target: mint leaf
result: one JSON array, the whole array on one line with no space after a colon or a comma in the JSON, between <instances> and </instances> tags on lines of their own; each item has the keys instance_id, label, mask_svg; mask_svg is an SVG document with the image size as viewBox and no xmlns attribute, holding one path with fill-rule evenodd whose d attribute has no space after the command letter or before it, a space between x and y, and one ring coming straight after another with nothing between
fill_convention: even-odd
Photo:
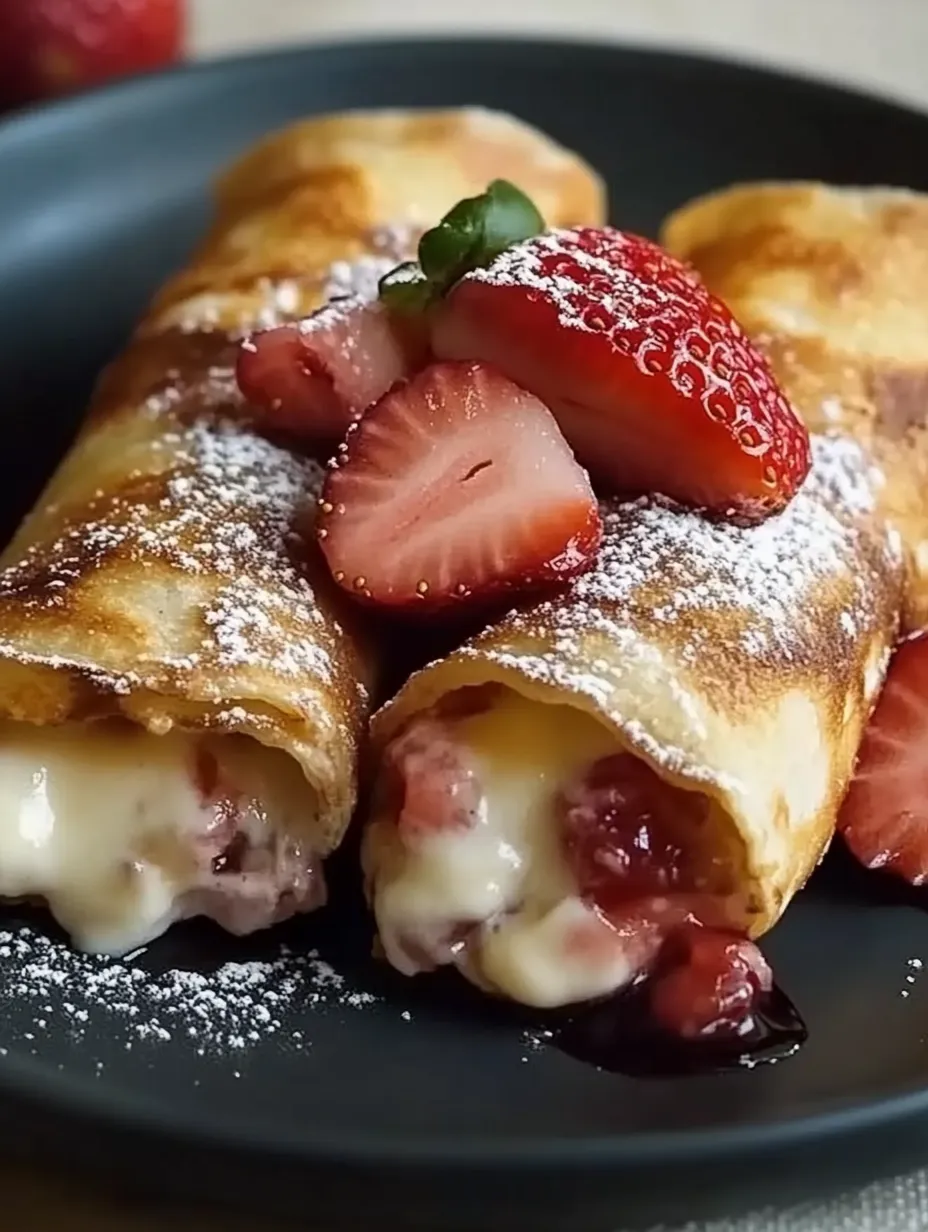
<instances>
[{"instance_id":1,"label":"mint leaf","mask_svg":"<svg viewBox=\"0 0 928 1232\"><path fill-rule=\"evenodd\" d=\"M544 230L544 220L532 201L515 186L504 180L497 180L492 182L483 198L483 231L480 255L480 265L488 264L511 245L538 234Z\"/></svg>"},{"instance_id":2,"label":"mint leaf","mask_svg":"<svg viewBox=\"0 0 928 1232\"><path fill-rule=\"evenodd\" d=\"M403 314L412 315L425 311L434 298L432 286L417 262L407 262L397 267L382 277L378 284L379 298L390 308Z\"/></svg>"},{"instance_id":3,"label":"mint leaf","mask_svg":"<svg viewBox=\"0 0 928 1232\"><path fill-rule=\"evenodd\" d=\"M504 180L494 180L483 195L459 201L445 216L440 223L422 236L418 249L418 262L409 262L386 275L379 284L381 299L391 308L408 313L422 312L441 297L462 277L471 270L487 266L505 249L544 230L544 220L532 201L515 186Z\"/></svg>"},{"instance_id":4,"label":"mint leaf","mask_svg":"<svg viewBox=\"0 0 928 1232\"><path fill-rule=\"evenodd\" d=\"M469 261L481 238L481 221L478 204L482 197L472 197L466 201L461 201L442 218L439 226L427 231L419 241L419 264L426 277L436 282L445 283L455 276L456 270L467 270Z\"/></svg>"}]
</instances>

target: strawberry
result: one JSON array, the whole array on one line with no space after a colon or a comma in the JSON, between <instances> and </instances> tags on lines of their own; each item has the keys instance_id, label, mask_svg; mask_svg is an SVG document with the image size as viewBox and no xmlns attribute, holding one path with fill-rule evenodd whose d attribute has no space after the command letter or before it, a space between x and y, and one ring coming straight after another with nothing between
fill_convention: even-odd
<instances>
[{"instance_id":1,"label":"strawberry","mask_svg":"<svg viewBox=\"0 0 928 1232\"><path fill-rule=\"evenodd\" d=\"M1 0L0 5L0 95L9 103L22 103L85 88L119 76L159 67L177 59L182 52L185 26L183 0Z\"/></svg>"},{"instance_id":2,"label":"strawberry","mask_svg":"<svg viewBox=\"0 0 928 1232\"><path fill-rule=\"evenodd\" d=\"M655 492L745 523L758 521L786 506L811 466L808 434L775 382L770 367L722 303L710 294L694 273L651 241L613 229L580 228L534 236L510 247L481 268L471 269L432 308L432 346L437 358L487 361L549 406L581 463L611 489L628 494Z\"/></svg>"},{"instance_id":3,"label":"strawberry","mask_svg":"<svg viewBox=\"0 0 928 1232\"><path fill-rule=\"evenodd\" d=\"M445 363L431 366L383 398L350 428L340 455L331 466L320 502L319 541L336 581L358 597L396 609L428 611L454 604L479 602L503 592L565 581L588 568L599 546L602 530L597 504L587 479L543 404L493 370L478 364Z\"/></svg>"},{"instance_id":4,"label":"strawberry","mask_svg":"<svg viewBox=\"0 0 928 1232\"><path fill-rule=\"evenodd\" d=\"M692 877L692 852L687 852L686 835L698 832L706 807L702 797L667 785L645 762L630 754L618 754L597 760L579 779L567 785L556 801L565 853L581 893L608 914L622 911L630 901L665 895L690 885Z\"/></svg>"},{"instance_id":5,"label":"strawberry","mask_svg":"<svg viewBox=\"0 0 928 1232\"><path fill-rule=\"evenodd\" d=\"M928 633L922 633L902 642L893 657L881 695L873 713L859 751L856 772L839 814L838 828L851 851L866 868L886 870L917 886L928 882Z\"/></svg>"},{"instance_id":6,"label":"strawberry","mask_svg":"<svg viewBox=\"0 0 928 1232\"><path fill-rule=\"evenodd\" d=\"M354 297L334 301L303 321L262 331L243 341L237 362L237 379L245 399L260 411L263 425L311 440L340 441L351 422L400 380L408 376L427 360L427 346L423 330L413 321L396 321L385 306Z\"/></svg>"},{"instance_id":7,"label":"strawberry","mask_svg":"<svg viewBox=\"0 0 928 1232\"><path fill-rule=\"evenodd\" d=\"M399 782L402 802L397 815L397 829L403 844L413 849L434 834L465 832L478 823L483 794L467 747L455 739L451 727L437 720L425 718L413 723L388 746L384 761Z\"/></svg>"},{"instance_id":8,"label":"strawberry","mask_svg":"<svg viewBox=\"0 0 928 1232\"><path fill-rule=\"evenodd\" d=\"M219 765L215 754L204 743L196 746L194 758L194 779L202 802L207 802L214 798L217 791L220 776Z\"/></svg>"},{"instance_id":9,"label":"strawberry","mask_svg":"<svg viewBox=\"0 0 928 1232\"><path fill-rule=\"evenodd\" d=\"M701 928L685 928L674 935L665 947L662 960L668 951L676 951L677 960L666 973L654 975L650 993L651 1012L661 1027L687 1039L744 1034L753 1024L753 1013L762 994L772 988L772 973L762 954L753 942L731 933Z\"/></svg>"}]
</instances>

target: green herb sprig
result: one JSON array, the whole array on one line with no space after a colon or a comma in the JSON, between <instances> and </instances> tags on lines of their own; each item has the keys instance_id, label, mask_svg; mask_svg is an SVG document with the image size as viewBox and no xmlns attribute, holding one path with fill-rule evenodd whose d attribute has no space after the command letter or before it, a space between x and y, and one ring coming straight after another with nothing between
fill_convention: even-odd
<instances>
[{"instance_id":1,"label":"green herb sprig","mask_svg":"<svg viewBox=\"0 0 928 1232\"><path fill-rule=\"evenodd\" d=\"M499 254L512 245L540 233L546 225L534 202L507 180L493 180L484 194L459 201L437 225L422 236L418 246L418 260L404 263L385 275L379 282L379 297L389 308L408 315L422 313L439 300L469 271L489 265Z\"/></svg>"}]
</instances>

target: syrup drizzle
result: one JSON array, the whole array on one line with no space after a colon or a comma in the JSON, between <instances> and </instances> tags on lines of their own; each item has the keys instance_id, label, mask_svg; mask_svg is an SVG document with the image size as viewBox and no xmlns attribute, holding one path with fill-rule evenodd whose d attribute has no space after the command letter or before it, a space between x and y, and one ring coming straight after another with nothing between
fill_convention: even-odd
<instances>
[{"instance_id":1,"label":"syrup drizzle","mask_svg":"<svg viewBox=\"0 0 928 1232\"><path fill-rule=\"evenodd\" d=\"M614 997L581 1008L555 1028L551 1044L571 1057L602 1070L634 1077L670 1077L727 1072L776 1062L794 1055L807 1039L807 1029L797 1009L778 985L760 997L756 1008L740 1033L709 1035L691 1041L664 1030L655 1023L649 1008L646 979Z\"/></svg>"}]
</instances>

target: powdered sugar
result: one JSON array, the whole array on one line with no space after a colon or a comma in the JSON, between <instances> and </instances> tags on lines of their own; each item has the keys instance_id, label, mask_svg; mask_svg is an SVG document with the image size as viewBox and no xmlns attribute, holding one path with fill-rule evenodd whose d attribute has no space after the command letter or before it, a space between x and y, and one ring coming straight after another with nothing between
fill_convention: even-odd
<instances>
[{"instance_id":1,"label":"powdered sugar","mask_svg":"<svg viewBox=\"0 0 928 1232\"><path fill-rule=\"evenodd\" d=\"M321 467L278 448L232 421L203 419L160 438L163 446L172 449L172 469L155 500L142 483L138 496L101 494L52 544L39 542L27 548L21 560L0 573L0 597L18 599L25 607L50 608L67 601L68 584L105 565L115 557L149 568L154 561L166 562L183 575L203 575L210 579L210 598L201 604L203 636L199 649L174 658L167 652L159 661L176 671L195 670L204 658L223 667L255 664L290 677L309 675L316 681L328 682L334 674L325 638L297 636L325 623L309 582L289 557L299 518L312 507L322 480ZM18 645L0 642L0 654L61 667L69 664L57 657L29 658ZM109 688L125 691L137 684L139 677L130 673L108 679ZM42 568L43 586L34 586L35 568Z\"/></svg>"},{"instance_id":2,"label":"powdered sugar","mask_svg":"<svg viewBox=\"0 0 928 1232\"><path fill-rule=\"evenodd\" d=\"M327 300L358 297L365 300L373 300L378 296L379 280L397 264L392 258L373 255L366 255L353 262L337 261L330 268L325 288L325 295Z\"/></svg>"},{"instance_id":3,"label":"powdered sugar","mask_svg":"<svg viewBox=\"0 0 928 1232\"><path fill-rule=\"evenodd\" d=\"M411 255L414 242L414 232L410 227L400 224L372 229L367 241L371 251L351 261L338 260L330 266L324 288L324 295L327 300L356 297L366 300L377 299L379 280L397 265Z\"/></svg>"},{"instance_id":4,"label":"powdered sugar","mask_svg":"<svg viewBox=\"0 0 928 1232\"><path fill-rule=\"evenodd\" d=\"M196 372L195 393L197 407L202 412L226 408L240 404L241 398L234 370L229 366L214 365L202 372ZM166 372L165 377L169 383L145 399L140 411L151 419L159 419L190 396L191 387L177 369ZM170 445L172 437L153 440L152 447L156 451Z\"/></svg>"},{"instance_id":5,"label":"powdered sugar","mask_svg":"<svg viewBox=\"0 0 928 1232\"><path fill-rule=\"evenodd\" d=\"M552 1028L543 1026L525 1028L521 1033L520 1040L522 1047L526 1050L521 1059L523 1063L528 1062L530 1055L541 1053L554 1044L556 1033Z\"/></svg>"},{"instance_id":6,"label":"powdered sugar","mask_svg":"<svg viewBox=\"0 0 928 1232\"><path fill-rule=\"evenodd\" d=\"M265 277L258 280L258 287L264 297L264 303L259 312L257 324L262 327L269 327L289 318L299 312L302 298L302 290L299 280L288 278L276 282Z\"/></svg>"},{"instance_id":7,"label":"powdered sugar","mask_svg":"<svg viewBox=\"0 0 928 1232\"><path fill-rule=\"evenodd\" d=\"M498 286L517 286L537 291L557 306L560 325L592 333L593 327L585 310L594 292L599 304L599 319L608 320L610 329L634 328L639 318L632 312L641 295L641 283L631 273L618 267L614 259L586 249L574 241L574 232L553 230L508 248L487 267L470 272L466 279ZM621 244L622 236L615 232L612 244Z\"/></svg>"},{"instance_id":8,"label":"powdered sugar","mask_svg":"<svg viewBox=\"0 0 928 1232\"><path fill-rule=\"evenodd\" d=\"M228 329L237 340L256 330L264 330L297 320L316 308L321 301L361 294L366 299L376 298L380 277L413 254L417 231L403 222L370 229L360 240L366 251L356 258L336 260L325 270L313 270L311 266L295 274L279 277L260 276L246 285L227 291L201 291L169 309L162 322L189 334Z\"/></svg>"},{"instance_id":9,"label":"powdered sugar","mask_svg":"<svg viewBox=\"0 0 928 1232\"><path fill-rule=\"evenodd\" d=\"M10 1030L14 1021L21 1038L32 1043L53 1019L77 1043L91 1044L104 1019L108 1047L121 1042L124 1047L182 1042L200 1055L238 1053L274 1036L300 1050L312 1045L312 1013L334 1009L359 1011L377 1002L375 995L356 988L315 951L297 952L283 945L268 961L231 961L205 972L179 968L157 971L138 954L119 961L84 954L27 926L0 932L0 1026L5 1044L16 1041ZM293 1027L297 1010L302 1014L299 1028Z\"/></svg>"},{"instance_id":10,"label":"powdered sugar","mask_svg":"<svg viewBox=\"0 0 928 1232\"><path fill-rule=\"evenodd\" d=\"M462 656L485 658L551 686L584 694L608 712L616 685L610 667L628 660L652 665L678 708L692 704L685 677L696 666L703 686L716 679L723 690L730 688L733 674L749 682L758 672L783 671L791 664L820 671L823 655L834 655L837 663L850 661L862 637L885 624L888 580L900 566L898 538L883 533L871 517L877 476L856 444L841 437L815 439L813 470L802 489L784 512L751 529L705 519L653 498L604 504L605 541L595 567L573 584L568 594L510 614L500 626L461 649ZM587 649L599 634L611 657L598 667ZM632 722L628 732L647 746L647 733ZM666 763L671 752L653 747L651 752Z\"/></svg>"},{"instance_id":11,"label":"powdered sugar","mask_svg":"<svg viewBox=\"0 0 928 1232\"><path fill-rule=\"evenodd\" d=\"M645 589L651 596L658 589L663 600L651 609L653 618L668 625L685 621L688 614L726 611L737 612L743 621L741 645L750 655L768 655L772 648L789 658L796 641L796 626L802 619L802 601L811 597L817 581L855 571L858 518L873 507L874 495L859 449L852 442L837 439L818 442L813 473L801 492L782 514L750 529L711 521L652 499L608 508L605 515L606 540L596 569L578 580L574 589L575 603L591 605L587 629L602 621L601 604L624 609ZM868 578L858 578L850 610L840 613L842 627L853 626L856 611L869 605ZM702 643L700 622L686 621L692 628L684 651L695 661Z\"/></svg>"}]
</instances>

